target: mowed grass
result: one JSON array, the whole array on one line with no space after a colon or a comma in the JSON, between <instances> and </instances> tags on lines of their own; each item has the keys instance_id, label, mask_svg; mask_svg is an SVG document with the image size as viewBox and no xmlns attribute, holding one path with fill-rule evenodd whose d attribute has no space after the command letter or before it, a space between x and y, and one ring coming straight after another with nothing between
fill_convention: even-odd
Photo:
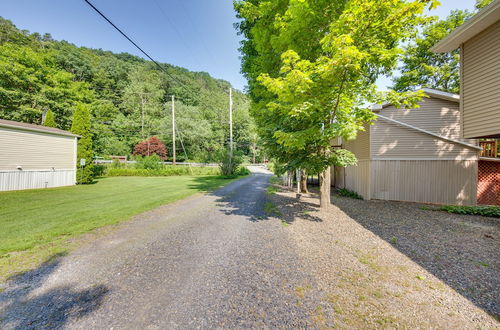
<instances>
[{"instance_id":1,"label":"mowed grass","mask_svg":"<svg viewBox=\"0 0 500 330\"><path fill-rule=\"evenodd\" d=\"M70 238L104 226L117 223L147 210L182 199L195 193L212 190L232 181L214 176L199 177L185 176L174 176L170 177L113 177L99 179L96 184L66 187L8 192L0 192L0 281L12 275L32 268L58 255L64 254L72 245Z\"/></svg>"}]
</instances>

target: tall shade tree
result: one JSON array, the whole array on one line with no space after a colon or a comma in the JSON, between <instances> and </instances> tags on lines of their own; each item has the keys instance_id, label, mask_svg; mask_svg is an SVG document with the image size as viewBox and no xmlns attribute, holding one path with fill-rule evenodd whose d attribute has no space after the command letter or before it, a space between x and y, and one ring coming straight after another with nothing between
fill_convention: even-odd
<instances>
[{"instance_id":1,"label":"tall shade tree","mask_svg":"<svg viewBox=\"0 0 500 330\"><path fill-rule=\"evenodd\" d=\"M49 109L46 114L45 117L45 119L43 125L47 127L57 127L57 124L56 124L53 112Z\"/></svg>"},{"instance_id":2,"label":"tall shade tree","mask_svg":"<svg viewBox=\"0 0 500 330\"><path fill-rule=\"evenodd\" d=\"M156 133L154 130L157 129L162 122L162 103L164 92L161 87L161 82L160 78L156 72L151 70L146 66L141 66L130 72L129 77L130 84L125 89L123 97L123 106L126 112L129 113L130 125L137 125L130 128L137 130L143 140L148 137Z\"/></svg>"},{"instance_id":3,"label":"tall shade tree","mask_svg":"<svg viewBox=\"0 0 500 330\"><path fill-rule=\"evenodd\" d=\"M88 184L93 182L93 156L92 143L91 120L91 113L88 105L79 102L76 107L74 114L71 128L71 132L79 136L77 147L77 182L81 184ZM85 158L85 166L80 166L80 160Z\"/></svg>"},{"instance_id":4,"label":"tall shade tree","mask_svg":"<svg viewBox=\"0 0 500 330\"><path fill-rule=\"evenodd\" d=\"M392 88L398 91L406 91L415 90L421 87L425 87L432 88L454 93L459 93L460 87L460 58L459 49L448 53L433 53L430 49L442 39L473 16L475 14L465 10L454 10L444 19L440 21L438 17L434 17L410 43L404 47L404 53L399 70L402 73L393 79L394 84ZM490 3L492 0L481 0L476 2L476 11Z\"/></svg>"},{"instance_id":5,"label":"tall shade tree","mask_svg":"<svg viewBox=\"0 0 500 330\"><path fill-rule=\"evenodd\" d=\"M330 205L330 165L344 166L357 164L355 156L348 150L332 147L332 141L339 137L348 140L355 138L358 131L363 130L365 124L374 118L373 112L366 107L367 103L388 101L399 106L414 106L421 94L416 92L380 94L376 90L375 81L380 74L386 74L395 68L400 53L399 43L415 34L416 28L428 20L422 15L426 7L433 8L438 1L426 0L406 1L402 0L380 1L365 0L335 1L295 0L276 0L272 1L237 1L235 7L243 21L237 26L247 39L242 45L243 57L243 71L249 76L251 93L255 102L252 111L266 146L283 161L296 168L304 168L313 173L320 173L320 204L323 209ZM265 63L269 59L273 62Z\"/></svg>"}]
</instances>

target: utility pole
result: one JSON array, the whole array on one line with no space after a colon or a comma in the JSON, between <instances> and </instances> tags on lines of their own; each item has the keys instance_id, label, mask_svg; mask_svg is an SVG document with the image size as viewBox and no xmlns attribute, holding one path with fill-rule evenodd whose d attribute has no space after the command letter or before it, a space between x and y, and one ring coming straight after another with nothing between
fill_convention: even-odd
<instances>
[{"instance_id":1,"label":"utility pole","mask_svg":"<svg viewBox=\"0 0 500 330\"><path fill-rule=\"evenodd\" d=\"M229 91L229 111L230 129L230 155L232 160L233 154L233 131L232 112L232 105L233 107L232 100L232 89L230 86Z\"/></svg>"},{"instance_id":2,"label":"utility pole","mask_svg":"<svg viewBox=\"0 0 500 330\"><path fill-rule=\"evenodd\" d=\"M176 142L175 137L176 139L175 128L175 96L173 95L171 96L172 102L172 146L173 156L173 160L172 164L175 165L176 165Z\"/></svg>"}]
</instances>

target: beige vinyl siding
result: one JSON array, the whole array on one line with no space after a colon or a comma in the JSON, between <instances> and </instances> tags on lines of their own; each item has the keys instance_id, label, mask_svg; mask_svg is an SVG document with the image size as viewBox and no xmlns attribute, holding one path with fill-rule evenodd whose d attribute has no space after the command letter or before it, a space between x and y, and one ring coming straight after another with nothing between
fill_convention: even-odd
<instances>
[{"instance_id":1,"label":"beige vinyl siding","mask_svg":"<svg viewBox=\"0 0 500 330\"><path fill-rule=\"evenodd\" d=\"M462 90L463 110L463 134L465 138L476 138L484 136L500 135L500 21L497 22L462 45L462 60L463 66L462 70L463 74L462 81L463 86Z\"/></svg>"},{"instance_id":2,"label":"beige vinyl siding","mask_svg":"<svg viewBox=\"0 0 500 330\"><path fill-rule=\"evenodd\" d=\"M477 161L473 160L464 161L418 160L376 160L371 162L371 198L376 199L405 201L442 204L476 205L477 176Z\"/></svg>"},{"instance_id":3,"label":"beige vinyl siding","mask_svg":"<svg viewBox=\"0 0 500 330\"><path fill-rule=\"evenodd\" d=\"M64 136L24 130L0 127L0 170L16 170L17 166L21 166L23 170L46 170L54 168L55 170L66 169L74 169L76 165L75 162L75 142L76 137Z\"/></svg>"},{"instance_id":4,"label":"beige vinyl siding","mask_svg":"<svg viewBox=\"0 0 500 330\"><path fill-rule=\"evenodd\" d=\"M345 188L358 193L360 195L365 199L370 199L370 160L359 160L357 166L349 166L345 168L346 173L345 178Z\"/></svg>"},{"instance_id":5,"label":"beige vinyl siding","mask_svg":"<svg viewBox=\"0 0 500 330\"><path fill-rule=\"evenodd\" d=\"M354 140L345 141L344 148L354 153L358 160L370 159L370 125L365 123L365 131L358 131L357 136Z\"/></svg>"},{"instance_id":6,"label":"beige vinyl siding","mask_svg":"<svg viewBox=\"0 0 500 330\"><path fill-rule=\"evenodd\" d=\"M419 103L420 107L415 109L400 109L393 106L387 106L380 111L381 115L419 128L449 138L456 139L460 139L460 117L459 102L449 101L433 97L428 98L423 98Z\"/></svg>"},{"instance_id":7,"label":"beige vinyl siding","mask_svg":"<svg viewBox=\"0 0 500 330\"><path fill-rule=\"evenodd\" d=\"M376 123L371 128L371 138L370 142L371 155L372 159L430 159L477 160L478 156L478 150L432 136L413 129L401 126L395 123L389 122L379 118Z\"/></svg>"}]
</instances>

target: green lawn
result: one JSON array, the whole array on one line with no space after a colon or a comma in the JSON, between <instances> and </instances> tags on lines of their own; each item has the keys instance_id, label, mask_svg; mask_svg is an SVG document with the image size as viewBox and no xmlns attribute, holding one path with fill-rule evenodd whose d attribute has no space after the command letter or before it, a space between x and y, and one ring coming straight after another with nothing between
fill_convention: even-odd
<instances>
[{"instance_id":1,"label":"green lawn","mask_svg":"<svg viewBox=\"0 0 500 330\"><path fill-rule=\"evenodd\" d=\"M213 176L202 177L182 176L170 177L113 177L99 179L97 183L88 185L9 192L0 192L0 281L11 275L34 267L56 255L64 253L72 244L70 238L96 228L122 221L142 212L186 197L195 193L214 189L231 181Z\"/></svg>"}]
</instances>

